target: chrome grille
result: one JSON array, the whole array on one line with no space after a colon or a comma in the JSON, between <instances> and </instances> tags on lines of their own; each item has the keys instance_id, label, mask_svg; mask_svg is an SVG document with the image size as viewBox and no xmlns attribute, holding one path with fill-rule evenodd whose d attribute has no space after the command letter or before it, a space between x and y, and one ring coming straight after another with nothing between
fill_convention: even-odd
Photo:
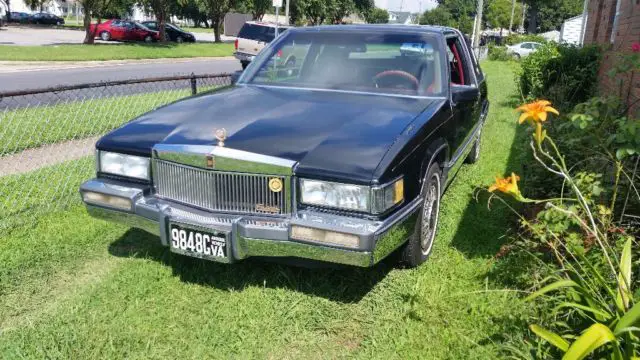
<instances>
[{"instance_id":1,"label":"chrome grille","mask_svg":"<svg viewBox=\"0 0 640 360\"><path fill-rule=\"evenodd\" d=\"M156 159L154 159L154 184L157 196L167 199L209 210L216 211L255 214L288 214L290 210L289 197L290 186L288 177L279 175L251 174L208 170ZM284 185L281 192L272 192L269 188L268 182L274 178L280 179Z\"/></svg>"}]
</instances>

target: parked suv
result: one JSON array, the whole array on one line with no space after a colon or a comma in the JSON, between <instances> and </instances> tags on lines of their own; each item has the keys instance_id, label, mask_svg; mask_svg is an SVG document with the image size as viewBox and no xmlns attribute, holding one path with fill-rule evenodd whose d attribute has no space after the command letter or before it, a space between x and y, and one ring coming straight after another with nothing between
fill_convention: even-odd
<instances>
[{"instance_id":1,"label":"parked suv","mask_svg":"<svg viewBox=\"0 0 640 360\"><path fill-rule=\"evenodd\" d=\"M265 23L249 21L245 23L241 29L235 42L235 57L240 60L240 61L244 70L247 66L260 51L275 38L275 33L276 25L271 23ZM279 25L279 34L285 31L290 27Z\"/></svg>"}]
</instances>

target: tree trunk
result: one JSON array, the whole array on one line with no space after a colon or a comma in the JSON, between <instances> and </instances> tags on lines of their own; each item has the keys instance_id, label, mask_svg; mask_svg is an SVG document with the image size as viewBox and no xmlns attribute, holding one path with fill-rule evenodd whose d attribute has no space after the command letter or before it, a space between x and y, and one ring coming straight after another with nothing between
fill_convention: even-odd
<instances>
[{"instance_id":1,"label":"tree trunk","mask_svg":"<svg viewBox=\"0 0 640 360\"><path fill-rule=\"evenodd\" d=\"M7 22L10 22L11 20L11 15L10 0L8 0L6 1L7 9Z\"/></svg>"},{"instance_id":2,"label":"tree trunk","mask_svg":"<svg viewBox=\"0 0 640 360\"><path fill-rule=\"evenodd\" d=\"M92 31L91 26L91 18L90 14L91 12L83 6L84 17L83 18L83 23L85 31L85 38L83 42L85 44L94 44L95 37L100 20L99 19Z\"/></svg>"},{"instance_id":3,"label":"tree trunk","mask_svg":"<svg viewBox=\"0 0 640 360\"><path fill-rule=\"evenodd\" d=\"M167 41L166 36L165 26L166 22L164 11L163 11L156 13L156 18L158 22L159 40L159 41L163 43Z\"/></svg>"},{"instance_id":4,"label":"tree trunk","mask_svg":"<svg viewBox=\"0 0 640 360\"><path fill-rule=\"evenodd\" d=\"M510 36L513 28L513 23L515 14L516 0L512 0L512 7L510 19L509 28L509 34Z\"/></svg>"},{"instance_id":5,"label":"tree trunk","mask_svg":"<svg viewBox=\"0 0 640 360\"><path fill-rule=\"evenodd\" d=\"M535 34L537 31L537 19L538 11L537 7L533 6L531 6L528 13L529 17L528 30L526 31L530 34Z\"/></svg>"},{"instance_id":6,"label":"tree trunk","mask_svg":"<svg viewBox=\"0 0 640 360\"><path fill-rule=\"evenodd\" d=\"M216 15L215 15L213 16L212 17L212 24L214 32L215 38L215 42L217 43L221 43L221 26L222 28L221 20L220 16Z\"/></svg>"}]
</instances>

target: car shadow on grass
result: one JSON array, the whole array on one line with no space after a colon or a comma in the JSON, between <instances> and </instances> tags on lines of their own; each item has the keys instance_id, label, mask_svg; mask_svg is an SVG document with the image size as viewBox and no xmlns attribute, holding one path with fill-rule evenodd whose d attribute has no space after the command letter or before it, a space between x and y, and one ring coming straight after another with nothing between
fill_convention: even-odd
<instances>
[{"instance_id":1,"label":"car shadow on grass","mask_svg":"<svg viewBox=\"0 0 640 360\"><path fill-rule=\"evenodd\" d=\"M172 253L165 247L161 245L158 237L137 229L131 229L109 247L109 254L119 257L151 259L172 268L174 275L179 277L183 282L208 286L227 291L239 291L251 287L284 288L342 303L351 303L358 302L376 286L396 265L392 255L372 268L361 268L316 262L301 263L291 259L278 260L263 258L251 258L232 264L224 264L192 258Z\"/></svg>"}]
</instances>

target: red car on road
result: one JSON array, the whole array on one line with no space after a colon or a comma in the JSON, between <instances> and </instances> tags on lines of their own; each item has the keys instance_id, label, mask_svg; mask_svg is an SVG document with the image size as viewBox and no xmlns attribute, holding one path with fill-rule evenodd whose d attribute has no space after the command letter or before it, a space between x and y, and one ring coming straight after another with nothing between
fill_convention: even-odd
<instances>
[{"instance_id":1,"label":"red car on road","mask_svg":"<svg viewBox=\"0 0 640 360\"><path fill-rule=\"evenodd\" d=\"M159 32L150 29L139 23L132 21L114 19L98 24L91 24L91 31L95 30L95 37L105 41L113 40L126 41L140 41L151 42L159 40ZM97 25L97 30L95 29Z\"/></svg>"}]
</instances>

